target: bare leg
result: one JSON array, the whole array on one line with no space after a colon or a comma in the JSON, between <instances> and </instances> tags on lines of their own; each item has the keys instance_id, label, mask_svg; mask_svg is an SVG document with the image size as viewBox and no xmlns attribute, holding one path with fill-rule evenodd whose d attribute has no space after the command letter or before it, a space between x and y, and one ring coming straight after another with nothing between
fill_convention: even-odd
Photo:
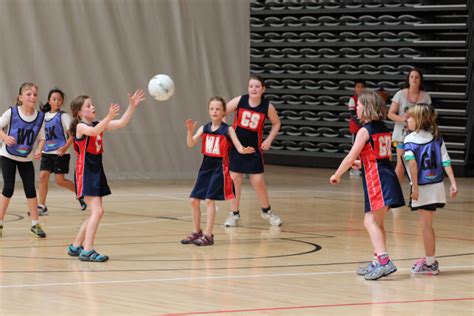
<instances>
[{"instance_id":1,"label":"bare leg","mask_svg":"<svg viewBox=\"0 0 474 316\"><path fill-rule=\"evenodd\" d=\"M232 180L233 180L235 191L235 199L234 199L230 201L231 207L231 211L238 211L240 206L241 191L241 187L243 182L243 175L242 173L230 172Z\"/></svg>"},{"instance_id":2,"label":"bare leg","mask_svg":"<svg viewBox=\"0 0 474 316\"><path fill-rule=\"evenodd\" d=\"M12 198L5 197L2 193L0 196L0 220L3 220L5 216L9 203L11 199Z\"/></svg>"},{"instance_id":3,"label":"bare leg","mask_svg":"<svg viewBox=\"0 0 474 316\"><path fill-rule=\"evenodd\" d=\"M423 233L423 238L425 250L426 257L431 257L435 256L435 233L432 225L433 219L433 213L435 212L423 210L419 210L419 218L422 225Z\"/></svg>"},{"instance_id":4,"label":"bare leg","mask_svg":"<svg viewBox=\"0 0 474 316\"><path fill-rule=\"evenodd\" d=\"M200 201L199 199L191 198L192 215L193 225L193 232L196 233L200 232L201 231L200 222L201 214L200 205Z\"/></svg>"},{"instance_id":5,"label":"bare leg","mask_svg":"<svg viewBox=\"0 0 474 316\"><path fill-rule=\"evenodd\" d=\"M212 233L215 220L216 210L215 205L215 201L213 200L208 200L207 198L206 202L207 212L207 219L206 228L204 234L208 236L212 236Z\"/></svg>"},{"instance_id":6,"label":"bare leg","mask_svg":"<svg viewBox=\"0 0 474 316\"><path fill-rule=\"evenodd\" d=\"M37 198L35 197L33 198L27 198L27 203L30 214L32 220L36 220L37 221L39 220L38 215L38 207Z\"/></svg>"},{"instance_id":7,"label":"bare leg","mask_svg":"<svg viewBox=\"0 0 474 316\"><path fill-rule=\"evenodd\" d=\"M60 186L74 193L75 193L75 187L73 182L67 179L66 179L64 174L56 174L55 180L56 178L56 183Z\"/></svg>"},{"instance_id":8,"label":"bare leg","mask_svg":"<svg viewBox=\"0 0 474 316\"><path fill-rule=\"evenodd\" d=\"M73 246L76 248L82 245L84 241L85 237L86 230L89 220L89 218L87 218L82 224L79 230L73 243Z\"/></svg>"},{"instance_id":9,"label":"bare leg","mask_svg":"<svg viewBox=\"0 0 474 316\"><path fill-rule=\"evenodd\" d=\"M97 232L99 223L104 214L102 203L102 198L94 196L95 197L85 197L87 203L90 207L91 213L86 229L85 233L85 237L83 245L85 251L91 251L94 247L94 243L96 232Z\"/></svg>"},{"instance_id":10,"label":"bare leg","mask_svg":"<svg viewBox=\"0 0 474 316\"><path fill-rule=\"evenodd\" d=\"M270 207L268 194L265 182L263 173L259 173L261 174L251 174L250 177L250 181L255 191L261 207L266 208Z\"/></svg>"},{"instance_id":11,"label":"bare leg","mask_svg":"<svg viewBox=\"0 0 474 316\"><path fill-rule=\"evenodd\" d=\"M44 205L46 204L46 199L48 192L48 188L49 182L50 172L45 170L41 170L43 171L40 171L39 184L39 204Z\"/></svg>"},{"instance_id":12,"label":"bare leg","mask_svg":"<svg viewBox=\"0 0 474 316\"><path fill-rule=\"evenodd\" d=\"M382 222L387 211L389 207L383 207L383 208L373 211L365 213L364 225L368 232L374 249L377 254L386 252L385 235L384 228L379 225L378 223Z\"/></svg>"}]
</instances>

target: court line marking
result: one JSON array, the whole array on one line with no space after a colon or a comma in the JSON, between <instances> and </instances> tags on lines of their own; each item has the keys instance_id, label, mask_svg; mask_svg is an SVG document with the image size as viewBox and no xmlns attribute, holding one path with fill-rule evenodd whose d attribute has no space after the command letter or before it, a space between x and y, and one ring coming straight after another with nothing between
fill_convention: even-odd
<instances>
[{"instance_id":1,"label":"court line marking","mask_svg":"<svg viewBox=\"0 0 474 316\"><path fill-rule=\"evenodd\" d=\"M160 314L163 316L196 315L214 314L233 313L255 312L270 311L296 310L298 309L314 309L318 308L339 307L361 306L380 305L398 304L419 303L441 302L460 301L469 301L474 300L474 297L462 297L460 298L439 298L431 299L409 300L370 302L339 303L341 304L327 304L303 306L286 306L280 307L258 308L251 309L229 310L210 311L202 312L171 313L169 314Z\"/></svg>"},{"instance_id":2,"label":"court line marking","mask_svg":"<svg viewBox=\"0 0 474 316\"><path fill-rule=\"evenodd\" d=\"M67 286L87 285L108 284L142 283L153 282L185 281L202 280L217 280L240 279L275 277L311 276L323 275L350 274L354 274L353 270L349 271L337 271L315 272L284 273L244 275L231 275L217 276L195 277L185 277L165 278L143 279L114 280L110 281L98 281L76 282L50 283L26 284L0 285L0 289L7 288L23 288L44 287ZM465 266L443 266L443 270L450 269L473 269L474 265L469 265ZM398 269L398 271L410 271L410 269Z\"/></svg>"}]
</instances>

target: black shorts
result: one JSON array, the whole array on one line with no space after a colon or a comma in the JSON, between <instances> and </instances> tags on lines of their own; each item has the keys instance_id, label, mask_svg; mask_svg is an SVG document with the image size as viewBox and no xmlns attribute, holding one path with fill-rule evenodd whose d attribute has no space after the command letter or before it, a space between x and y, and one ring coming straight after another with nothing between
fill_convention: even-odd
<instances>
[{"instance_id":1,"label":"black shorts","mask_svg":"<svg viewBox=\"0 0 474 316\"><path fill-rule=\"evenodd\" d=\"M412 212L413 211L423 210L430 211L436 211L438 207L439 208L443 208L445 205L445 203L433 203L435 204L430 204L414 207L410 206Z\"/></svg>"},{"instance_id":2,"label":"black shorts","mask_svg":"<svg viewBox=\"0 0 474 316\"><path fill-rule=\"evenodd\" d=\"M44 154L43 152L40 167L40 171L47 171L58 174L65 174L69 173L69 167L70 155L68 154L62 155L64 156L59 156L55 154Z\"/></svg>"}]
</instances>

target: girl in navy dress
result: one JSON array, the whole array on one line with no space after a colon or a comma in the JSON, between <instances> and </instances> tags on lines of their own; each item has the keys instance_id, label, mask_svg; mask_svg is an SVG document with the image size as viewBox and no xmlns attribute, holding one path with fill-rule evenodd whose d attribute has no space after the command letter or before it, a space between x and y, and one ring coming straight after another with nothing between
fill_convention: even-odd
<instances>
[{"instance_id":1,"label":"girl in navy dress","mask_svg":"<svg viewBox=\"0 0 474 316\"><path fill-rule=\"evenodd\" d=\"M279 216L272 211L270 206L268 194L264 178L264 169L263 152L269 149L280 128L281 124L276 109L263 95L265 91L265 87L263 79L259 76L251 75L249 80L248 89L248 95L243 95L235 98L228 102L226 113L234 112L234 128L239 139L244 146L249 146L256 149L255 153L248 155L244 155L238 152L236 148L232 148L230 152L230 166L231 176L235 186L235 190L236 198L231 201L231 211L225 222L225 227L232 227L237 226L240 218L240 213L239 209L240 205L241 189L244 174L248 174L252 185L257 195L261 208L261 216L273 226L280 226L282 222ZM268 136L263 141L263 131L264 123L267 118L271 121L272 127Z\"/></svg>"},{"instance_id":2,"label":"girl in navy dress","mask_svg":"<svg viewBox=\"0 0 474 316\"><path fill-rule=\"evenodd\" d=\"M23 185L29 211L31 218L31 232L35 237L42 238L46 237L46 234L39 223L35 182L35 175L33 159L41 159L41 151L45 143L44 122L44 113L37 111L35 107L38 97L37 93L38 87L33 83L26 82L20 86L16 105L12 106L1 115L0 120L0 138L4 141L0 151L2 172L4 183L2 193L0 197L0 237L2 236L3 226L3 220L14 192L16 171L18 169ZM33 151L36 140L38 140L38 144L37 149Z\"/></svg>"},{"instance_id":3,"label":"girl in navy dress","mask_svg":"<svg viewBox=\"0 0 474 316\"><path fill-rule=\"evenodd\" d=\"M400 184L393 168L390 163L391 153L391 134L382 121L386 117L385 103L377 93L365 89L358 98L357 109L357 114L360 120L364 124L358 132L352 149L341 163L335 174L331 176L330 183L334 185L339 183L343 174L352 166L361 164L363 172L363 183L365 203L365 213L364 224L369 234L375 255L374 260L368 266L359 268L357 273L364 276L365 280L375 280L395 272L397 269L390 259L386 247L386 235L383 222L387 211L391 208L401 207L405 204ZM361 161L356 162L359 156Z\"/></svg>"},{"instance_id":4,"label":"girl in navy dress","mask_svg":"<svg viewBox=\"0 0 474 316\"><path fill-rule=\"evenodd\" d=\"M214 223L216 210L215 205L215 200L223 200L234 199L232 180L229 173L229 149L232 142L238 152L244 155L254 153L255 149L251 147L243 147L238 138L234 129L223 121L226 111L226 104L224 99L216 96L210 99L208 105L208 109L211 120L212 121L200 127L193 136L193 133L198 124L190 119L186 120L185 125L187 129L187 145L191 148L201 140L202 145L201 150L204 156L194 187L190 195L193 214L193 232L180 242L183 244L188 244L192 243L199 246L206 246L214 244L214 240L212 232ZM206 200L207 216L206 228L203 233L200 226L200 219L201 215L200 204L202 200Z\"/></svg>"},{"instance_id":5,"label":"girl in navy dress","mask_svg":"<svg viewBox=\"0 0 474 316\"><path fill-rule=\"evenodd\" d=\"M65 178L65 174L69 174L69 167L70 155L68 151L73 142L73 137L69 135L69 128L71 123L71 119L70 115L62 110L64 99L64 93L62 90L55 88L48 93L48 102L40 107L45 114L45 130L46 142L42 154L40 168L38 213L40 216L48 214L48 209L46 205L46 199L48 192L48 186L51 173L55 174L56 183L60 186L67 189L75 194L75 187L73 182ZM83 211L87 206L82 197L79 202Z\"/></svg>"},{"instance_id":6,"label":"girl in navy dress","mask_svg":"<svg viewBox=\"0 0 474 316\"><path fill-rule=\"evenodd\" d=\"M95 251L94 246L94 241L100 220L104 214L104 210L102 204L102 197L111 194L104 171L102 161L103 145L103 132L122 128L127 125L140 102L144 100L144 90L138 89L132 96L128 95L129 105L126 111L121 118L117 120L113 120L119 113L119 104L111 104L107 116L101 121L95 121L96 115L95 107L90 97L83 95L76 98L71 104L73 119L70 129L71 133L75 137L74 142L74 146L77 156L75 176L77 198L84 197L90 209L91 213L90 217L83 222L73 243L68 248L68 255L78 257L82 261L103 262L109 260L108 256L102 255Z\"/></svg>"}]
</instances>

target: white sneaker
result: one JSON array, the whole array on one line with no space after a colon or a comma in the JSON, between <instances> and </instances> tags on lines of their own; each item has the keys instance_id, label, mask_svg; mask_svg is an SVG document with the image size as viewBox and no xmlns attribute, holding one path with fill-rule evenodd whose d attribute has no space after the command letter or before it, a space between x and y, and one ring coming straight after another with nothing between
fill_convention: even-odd
<instances>
[{"instance_id":1,"label":"white sneaker","mask_svg":"<svg viewBox=\"0 0 474 316\"><path fill-rule=\"evenodd\" d=\"M351 169L349 173L351 177L352 176L361 176L362 173L361 170L357 169Z\"/></svg>"},{"instance_id":2,"label":"white sneaker","mask_svg":"<svg viewBox=\"0 0 474 316\"><path fill-rule=\"evenodd\" d=\"M232 213L231 211L225 222L224 226L227 227L234 227L238 226L238 222L240 219L240 214L234 215L233 211Z\"/></svg>"},{"instance_id":3,"label":"white sneaker","mask_svg":"<svg viewBox=\"0 0 474 316\"><path fill-rule=\"evenodd\" d=\"M269 221L270 225L275 226L279 226L283 223L282 222L279 216L274 213L274 212L270 210L267 213L261 212L261 217L266 220Z\"/></svg>"}]
</instances>

